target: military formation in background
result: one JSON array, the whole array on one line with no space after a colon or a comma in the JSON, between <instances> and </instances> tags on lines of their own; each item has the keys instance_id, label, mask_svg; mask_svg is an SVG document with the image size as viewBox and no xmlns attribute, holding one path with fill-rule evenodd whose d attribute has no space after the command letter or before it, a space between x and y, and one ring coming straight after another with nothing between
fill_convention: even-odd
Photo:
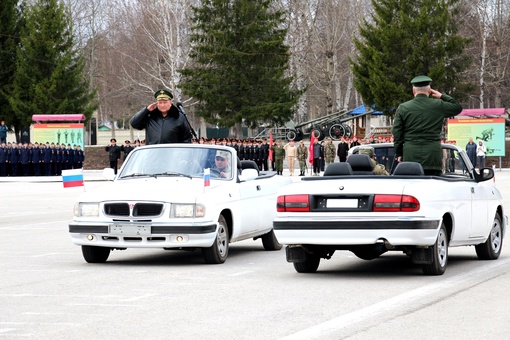
<instances>
[{"instance_id":1,"label":"military formation in background","mask_svg":"<svg viewBox=\"0 0 510 340\"><path fill-rule=\"evenodd\" d=\"M192 143L219 145L228 146L235 149L240 160L251 160L256 163L261 171L268 171L270 162L273 171L276 171L276 161L274 156L272 160L270 160L270 153L271 147L266 138L258 140L228 139L227 138L219 139L212 138L208 140L202 137L197 140L193 139ZM277 146L275 142L273 146Z\"/></svg>"},{"instance_id":2,"label":"military formation in background","mask_svg":"<svg viewBox=\"0 0 510 340\"><path fill-rule=\"evenodd\" d=\"M0 143L0 177L11 176L60 176L63 170L82 168L85 157L80 145L63 144L46 142L47 143L30 143L18 144L14 142Z\"/></svg>"}]
</instances>

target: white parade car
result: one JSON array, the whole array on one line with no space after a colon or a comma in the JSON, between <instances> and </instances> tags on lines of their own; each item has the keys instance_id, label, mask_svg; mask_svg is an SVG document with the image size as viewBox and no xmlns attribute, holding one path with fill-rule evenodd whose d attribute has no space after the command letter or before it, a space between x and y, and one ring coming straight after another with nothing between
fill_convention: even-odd
<instances>
[{"instance_id":1,"label":"white parade car","mask_svg":"<svg viewBox=\"0 0 510 340\"><path fill-rule=\"evenodd\" d=\"M291 178L279 176L274 172L260 172L254 161L240 161L234 149L229 147L194 144L167 144L139 147L131 152L113 182L82 194L75 205L73 221L69 225L69 231L74 243L81 246L84 259L91 263L105 262L112 250L130 248L201 249L204 261L211 264L222 263L226 260L230 242L261 238L265 250L278 250L282 247L277 241L271 228L275 214L276 194L281 187L291 182Z\"/></svg>"},{"instance_id":2,"label":"white parade car","mask_svg":"<svg viewBox=\"0 0 510 340\"><path fill-rule=\"evenodd\" d=\"M349 250L362 259L369 260L374 259L388 251L401 251L408 255L414 264L421 264L424 274L439 275L444 273L448 260L448 247L474 246L479 259L486 260L497 259L501 252L504 237L508 222L504 210L501 195L491 179L495 176L492 168L485 168L479 171L473 168L466 154L461 148L451 145L443 145L443 176L425 176L419 163L403 162L392 168L391 164L386 167L392 173L388 176L374 176L369 156L352 149L346 163L332 163L327 167L323 177L309 177L289 186L282 188L277 199L277 215L273 224L275 234L279 242L286 245L287 261L293 263L296 271L309 273L317 271L321 258L330 259L336 250ZM379 145L374 148L393 148L389 144ZM393 164L391 155L386 161ZM385 154L379 150L376 154Z\"/></svg>"}]
</instances>

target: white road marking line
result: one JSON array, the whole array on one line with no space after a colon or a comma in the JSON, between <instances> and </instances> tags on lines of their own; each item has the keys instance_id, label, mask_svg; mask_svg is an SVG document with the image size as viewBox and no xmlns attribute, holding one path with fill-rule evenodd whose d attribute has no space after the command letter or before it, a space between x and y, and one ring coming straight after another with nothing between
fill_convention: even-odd
<instances>
[{"instance_id":1,"label":"white road marking line","mask_svg":"<svg viewBox=\"0 0 510 340\"><path fill-rule=\"evenodd\" d=\"M248 271L237 272L237 273L226 275L230 277L235 277L244 275L249 274L254 272L255 271L250 271L246 270Z\"/></svg>"},{"instance_id":2,"label":"white road marking line","mask_svg":"<svg viewBox=\"0 0 510 340\"><path fill-rule=\"evenodd\" d=\"M312 339L323 339L332 333L351 326L357 323L364 322L369 319L394 309L399 309L416 303L416 301L435 294L439 292L452 292L452 288L459 288L460 284L465 284L471 281L470 286L477 284L481 277L485 279L496 276L495 269L510 264L510 258L505 259L500 259L482 267L454 277L444 280L440 282L427 285L393 297L350 313L345 314L335 318L289 335L279 339L281 340Z\"/></svg>"},{"instance_id":3,"label":"white road marking line","mask_svg":"<svg viewBox=\"0 0 510 340\"><path fill-rule=\"evenodd\" d=\"M44 257L48 256L59 255L59 253L45 253L47 254L32 255L31 257L33 258Z\"/></svg>"},{"instance_id":4,"label":"white road marking line","mask_svg":"<svg viewBox=\"0 0 510 340\"><path fill-rule=\"evenodd\" d=\"M115 304L95 304L89 303L91 304L68 304L68 306L77 306L94 307L143 307L139 305Z\"/></svg>"}]
</instances>

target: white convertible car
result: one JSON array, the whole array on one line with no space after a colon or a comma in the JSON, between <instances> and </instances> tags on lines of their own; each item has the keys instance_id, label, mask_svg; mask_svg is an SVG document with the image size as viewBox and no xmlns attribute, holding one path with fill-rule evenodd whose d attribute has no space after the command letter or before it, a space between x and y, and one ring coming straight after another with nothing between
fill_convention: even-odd
<instances>
[{"instance_id":1,"label":"white convertible car","mask_svg":"<svg viewBox=\"0 0 510 340\"><path fill-rule=\"evenodd\" d=\"M69 225L69 231L74 243L81 246L84 259L91 263L105 262L112 250L130 248L201 249L204 261L211 264L222 263L226 260L230 242L261 238L265 250L279 250L282 246L277 242L272 229L272 223L276 213L275 208L277 191L292 180L288 177L276 176L275 172L260 172L254 161L240 161L234 149L229 147L193 144L167 144L136 148L129 155L113 182L84 193L75 204L73 221Z\"/></svg>"},{"instance_id":2,"label":"white convertible car","mask_svg":"<svg viewBox=\"0 0 510 340\"><path fill-rule=\"evenodd\" d=\"M374 176L369 156L352 149L346 163L332 163L327 167L323 177L305 177L298 183L282 188L277 199L277 214L273 226L278 241L286 246L287 261L293 263L296 271L308 273L317 271L321 258L330 259L336 250L349 250L362 259L369 260L374 259L388 251L401 251L408 255L414 264L421 264L424 274L439 275L444 274L448 260L448 248L458 246L474 246L479 260L497 259L501 252L504 237L508 222L503 207L501 195L492 180L494 173L490 167L479 171L474 169L462 148L451 145L443 145L443 174L439 176L424 176L421 164L410 162L401 162L395 168L392 157L381 157L390 171L390 176ZM392 144L376 145L375 148L385 148L389 150L376 150L376 155L385 155L384 151L392 151Z\"/></svg>"}]
</instances>

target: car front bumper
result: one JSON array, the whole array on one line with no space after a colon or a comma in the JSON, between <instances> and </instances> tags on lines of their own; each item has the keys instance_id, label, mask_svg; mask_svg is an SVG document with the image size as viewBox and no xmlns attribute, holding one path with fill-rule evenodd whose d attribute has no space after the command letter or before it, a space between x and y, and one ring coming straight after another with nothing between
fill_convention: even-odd
<instances>
[{"instance_id":1,"label":"car front bumper","mask_svg":"<svg viewBox=\"0 0 510 340\"><path fill-rule=\"evenodd\" d=\"M79 245L98 246L116 248L184 248L207 247L211 246L216 239L216 235L217 223L209 223L189 225L176 225L154 224L138 226L136 223L125 224L120 227L117 224L107 223L74 222L69 224L69 230L73 243Z\"/></svg>"}]
</instances>

